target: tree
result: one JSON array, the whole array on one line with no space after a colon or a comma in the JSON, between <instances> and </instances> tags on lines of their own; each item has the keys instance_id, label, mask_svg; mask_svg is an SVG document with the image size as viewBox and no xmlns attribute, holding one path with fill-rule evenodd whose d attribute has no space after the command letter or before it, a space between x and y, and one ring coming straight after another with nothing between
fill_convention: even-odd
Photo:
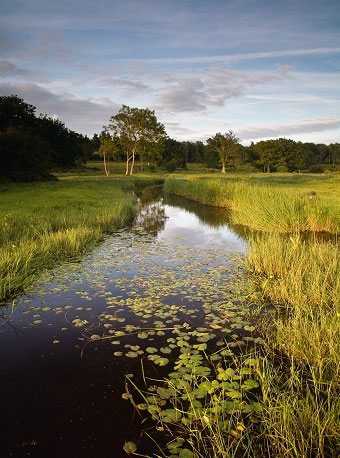
<instances>
[{"instance_id":1,"label":"tree","mask_svg":"<svg viewBox=\"0 0 340 458\"><path fill-rule=\"evenodd\" d=\"M53 168L60 167L65 168L74 167L88 158L93 148L91 141L86 137L67 128L61 120L44 115L36 116L36 108L15 95L0 96L0 140L1 166L0 175L15 180L33 180L51 177L49 173Z\"/></svg>"},{"instance_id":2,"label":"tree","mask_svg":"<svg viewBox=\"0 0 340 458\"><path fill-rule=\"evenodd\" d=\"M99 149L98 151L99 155L103 157L104 169L106 176L109 176L109 170L108 165L110 156L110 154L113 158L115 154L117 149L115 142L107 130L104 130L101 134L99 138L100 144Z\"/></svg>"},{"instance_id":3,"label":"tree","mask_svg":"<svg viewBox=\"0 0 340 458\"><path fill-rule=\"evenodd\" d=\"M235 162L240 152L239 140L233 132L230 130L224 134L218 133L213 137L209 138L207 141L208 147L209 149L218 153L222 169L221 170L224 174L226 170L226 165L230 166L235 165Z\"/></svg>"},{"instance_id":4,"label":"tree","mask_svg":"<svg viewBox=\"0 0 340 458\"><path fill-rule=\"evenodd\" d=\"M158 163L160 162L165 145L165 139L161 139L160 141L156 142L152 141L152 142L148 141L145 137L140 142L138 148L138 152L140 163L140 170L143 171L145 163L149 164L151 161Z\"/></svg>"},{"instance_id":5,"label":"tree","mask_svg":"<svg viewBox=\"0 0 340 458\"><path fill-rule=\"evenodd\" d=\"M338 143L335 143L328 145L330 159L329 157L329 163L331 163L332 167L332 168L336 168L336 164L340 163L340 144Z\"/></svg>"},{"instance_id":6,"label":"tree","mask_svg":"<svg viewBox=\"0 0 340 458\"><path fill-rule=\"evenodd\" d=\"M117 114L111 117L110 122L108 127L111 132L113 137L117 137L126 155L126 175L133 174L134 167L136 156L142 152L147 145L161 144L166 137L165 129L163 125L159 123L154 112L151 109L133 108L123 105Z\"/></svg>"},{"instance_id":7,"label":"tree","mask_svg":"<svg viewBox=\"0 0 340 458\"><path fill-rule=\"evenodd\" d=\"M9 96L0 96L0 130L3 131L6 129L13 129L26 127L33 124L35 120L35 114L36 108L32 105L28 104L21 98L16 95L11 95Z\"/></svg>"},{"instance_id":8,"label":"tree","mask_svg":"<svg viewBox=\"0 0 340 458\"><path fill-rule=\"evenodd\" d=\"M264 172L270 172L274 171L279 164L282 165L282 158L280 155L280 150L278 147L278 143L273 140L269 140L267 141L261 141L257 143L252 147L257 157L257 162L258 166L262 167Z\"/></svg>"},{"instance_id":9,"label":"tree","mask_svg":"<svg viewBox=\"0 0 340 458\"><path fill-rule=\"evenodd\" d=\"M48 156L45 152L49 150L49 145L39 136L26 130L20 130L8 129L8 131L0 134L0 159L1 163L0 172L0 176L15 181L32 181L51 178L50 172L51 168L51 164Z\"/></svg>"}]
</instances>

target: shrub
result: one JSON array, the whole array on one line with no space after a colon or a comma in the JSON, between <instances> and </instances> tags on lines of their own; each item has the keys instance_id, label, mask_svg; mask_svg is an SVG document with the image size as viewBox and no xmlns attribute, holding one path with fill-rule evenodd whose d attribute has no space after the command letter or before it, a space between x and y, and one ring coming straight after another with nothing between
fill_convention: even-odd
<instances>
[{"instance_id":1,"label":"shrub","mask_svg":"<svg viewBox=\"0 0 340 458\"><path fill-rule=\"evenodd\" d=\"M313 165L309 168L309 172L312 173L324 173L324 168L320 165Z\"/></svg>"}]
</instances>

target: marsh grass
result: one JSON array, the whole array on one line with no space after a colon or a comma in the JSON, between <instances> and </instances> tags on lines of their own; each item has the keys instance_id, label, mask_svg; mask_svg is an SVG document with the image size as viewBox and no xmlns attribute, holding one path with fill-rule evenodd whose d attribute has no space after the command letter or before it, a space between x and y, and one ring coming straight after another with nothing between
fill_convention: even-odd
<instances>
[{"instance_id":1,"label":"marsh grass","mask_svg":"<svg viewBox=\"0 0 340 458\"><path fill-rule=\"evenodd\" d=\"M165 183L166 192L176 194L209 205L230 208L233 223L248 226L254 230L268 232L290 233L307 231L335 233L340 226L340 217L339 212L334 210L332 201L328 202L324 195L311 194L302 188L294 189L289 188L285 189L281 186L271 186L265 181L260 184L235 178L214 178L189 176L185 179L177 177L167 179Z\"/></svg>"},{"instance_id":2,"label":"marsh grass","mask_svg":"<svg viewBox=\"0 0 340 458\"><path fill-rule=\"evenodd\" d=\"M265 456L307 458L336 457L340 434L340 382L340 252L337 235L340 225L340 201L338 177L321 177L317 178L284 176L276 178L250 177L244 179L237 177L223 178L189 177L184 178L174 177L166 181L166 191L209 205L230 208L232 221L262 232L251 239L246 264L250 272L255 295L264 304L274 306L263 335L266 339L266 350L262 365L257 374L260 381L262 409L259 430L246 429L241 440L232 443L220 442L226 437L220 429L209 436L211 456ZM331 241L324 241L316 235L320 232L336 234ZM314 232L314 237L305 238L303 232ZM224 399L214 399L218 406ZM192 436L197 438L197 431L192 431Z\"/></svg>"},{"instance_id":3,"label":"marsh grass","mask_svg":"<svg viewBox=\"0 0 340 458\"><path fill-rule=\"evenodd\" d=\"M319 457L336 457L337 445L340 433L339 417L340 411L340 402L334 384L320 383L313 376L313 366L299 366L293 358L280 364L274 364L270 351L263 360L262 367L258 374L262 391L262 402L261 425L260 434L256 437L262 444L263 456L304 458Z\"/></svg>"},{"instance_id":4,"label":"marsh grass","mask_svg":"<svg viewBox=\"0 0 340 458\"><path fill-rule=\"evenodd\" d=\"M89 181L58 182L45 184L23 185L10 186L1 192L0 213L0 302L26 289L43 269L51 267L61 260L81 255L90 245L101 239L103 234L114 230L130 222L135 214L135 199L131 191L118 181Z\"/></svg>"},{"instance_id":5,"label":"marsh grass","mask_svg":"<svg viewBox=\"0 0 340 458\"><path fill-rule=\"evenodd\" d=\"M309 457L335 456L336 444L340 436L339 414L340 410L339 396L340 386L340 254L339 245L333 242L313 241L305 241L298 235L288 238L273 234L266 237L258 237L251 240L247 263L248 267L253 273L256 286L265 299L278 306L277 316L272 326L272 332L267 335L267 363L264 368L262 381L264 406L263 427L269 442L276 456ZM283 360L279 363L275 355L281 355Z\"/></svg>"}]
</instances>

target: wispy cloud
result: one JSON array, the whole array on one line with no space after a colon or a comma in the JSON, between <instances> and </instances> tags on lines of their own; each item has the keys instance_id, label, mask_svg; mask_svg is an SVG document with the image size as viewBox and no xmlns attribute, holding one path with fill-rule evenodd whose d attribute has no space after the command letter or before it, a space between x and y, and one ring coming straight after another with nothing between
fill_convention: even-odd
<instances>
[{"instance_id":1,"label":"wispy cloud","mask_svg":"<svg viewBox=\"0 0 340 458\"><path fill-rule=\"evenodd\" d=\"M0 60L0 78L18 76L26 75L30 72L19 67L15 64L7 60Z\"/></svg>"},{"instance_id":2,"label":"wispy cloud","mask_svg":"<svg viewBox=\"0 0 340 458\"><path fill-rule=\"evenodd\" d=\"M244 93L247 89L272 83L274 81L278 81L290 78L290 67L282 66L275 71L269 72L251 72L220 68L213 68L196 76L188 76L168 78L168 84L160 92L158 103L158 108L163 111L178 112L195 112L204 111L211 107L222 107L228 99L237 97Z\"/></svg>"},{"instance_id":3,"label":"wispy cloud","mask_svg":"<svg viewBox=\"0 0 340 458\"><path fill-rule=\"evenodd\" d=\"M139 91L144 90L142 91L149 89L149 85L148 85L141 81L129 79L119 78L110 77L106 77L98 80L98 84L103 86L110 87L115 87L120 88L124 90L132 90Z\"/></svg>"},{"instance_id":4,"label":"wispy cloud","mask_svg":"<svg viewBox=\"0 0 340 458\"><path fill-rule=\"evenodd\" d=\"M305 56L335 54L340 53L340 47L322 47L320 48L290 49L284 50L244 53L225 54L217 55L205 55L194 57L189 56L187 57L171 57L149 58L122 58L116 60L137 62L139 61L151 63L169 63L178 64L182 63L193 64L218 63L218 62L225 63L239 62L249 60L268 59L284 57L294 57Z\"/></svg>"},{"instance_id":5,"label":"wispy cloud","mask_svg":"<svg viewBox=\"0 0 340 458\"><path fill-rule=\"evenodd\" d=\"M283 124L263 126L255 126L242 129L237 132L241 140L250 140L262 138L280 137L282 136L326 131L340 128L340 118L338 119L321 119L307 120L293 124Z\"/></svg>"}]
</instances>

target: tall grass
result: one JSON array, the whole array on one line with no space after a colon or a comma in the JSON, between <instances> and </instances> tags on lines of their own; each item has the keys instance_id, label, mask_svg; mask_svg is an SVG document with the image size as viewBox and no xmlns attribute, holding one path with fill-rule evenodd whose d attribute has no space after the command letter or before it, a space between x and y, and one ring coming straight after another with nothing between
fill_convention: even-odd
<instances>
[{"instance_id":1,"label":"tall grass","mask_svg":"<svg viewBox=\"0 0 340 458\"><path fill-rule=\"evenodd\" d=\"M296 177L297 184L294 188L294 177L282 177L268 187L269 180L251 179L190 177L182 178L174 177L166 181L166 191L209 205L229 208L232 221L262 232L250 240L249 250L246 261L258 299L274 307L274 313L263 317L266 354L257 374L260 380L262 404L260 430L244 432L247 436L232 444L223 445L225 455L213 452L211 456L239 456L239 451L247 442L249 446L241 456L267 456L304 458L337 456L336 449L340 436L340 248L336 238L330 242L318 240L316 232L338 233L340 225L340 193L332 188L332 198L327 198L327 176L317 183L317 192L311 192L310 184L305 188ZM211 438L211 450L215 450L221 442L222 431L215 431ZM302 233L306 231L314 232L314 238L307 239ZM222 399L216 399L216 404L221 404ZM194 439L198 432L192 432Z\"/></svg>"},{"instance_id":2,"label":"tall grass","mask_svg":"<svg viewBox=\"0 0 340 458\"><path fill-rule=\"evenodd\" d=\"M283 233L309 231L315 231L320 232L324 231L334 233L340 226L340 215L332 211L332 206L327 204L325 198L299 190L284 189L261 184L253 184L234 178L202 178L189 177L184 179L176 178L167 178L165 185L166 192L176 194L209 205L230 208L232 221L237 224L248 226L257 231L278 232Z\"/></svg>"},{"instance_id":3,"label":"tall grass","mask_svg":"<svg viewBox=\"0 0 340 458\"><path fill-rule=\"evenodd\" d=\"M263 420L263 426L276 456L311 457L335 456L336 441L340 436L340 426L339 422L340 406L339 397L340 385L340 248L336 243L316 241L303 241L300 236L285 238L273 234L266 237L257 237L251 241L247 262L248 267L254 274L255 283L267 301L279 305L280 309L272 326L272 332L267 335L268 345L268 360L263 375L267 388L264 399L265 406ZM278 363L277 354L283 357L282 363Z\"/></svg>"},{"instance_id":4,"label":"tall grass","mask_svg":"<svg viewBox=\"0 0 340 458\"><path fill-rule=\"evenodd\" d=\"M135 200L131 192L123 189L122 185L118 182L111 181L107 182L89 180L81 183L76 181L64 183L21 185L11 185L1 191L0 212L0 302L26 289L43 269L53 266L56 262L82 254L88 246L99 240L104 234L129 223L133 218L135 211Z\"/></svg>"}]
</instances>

